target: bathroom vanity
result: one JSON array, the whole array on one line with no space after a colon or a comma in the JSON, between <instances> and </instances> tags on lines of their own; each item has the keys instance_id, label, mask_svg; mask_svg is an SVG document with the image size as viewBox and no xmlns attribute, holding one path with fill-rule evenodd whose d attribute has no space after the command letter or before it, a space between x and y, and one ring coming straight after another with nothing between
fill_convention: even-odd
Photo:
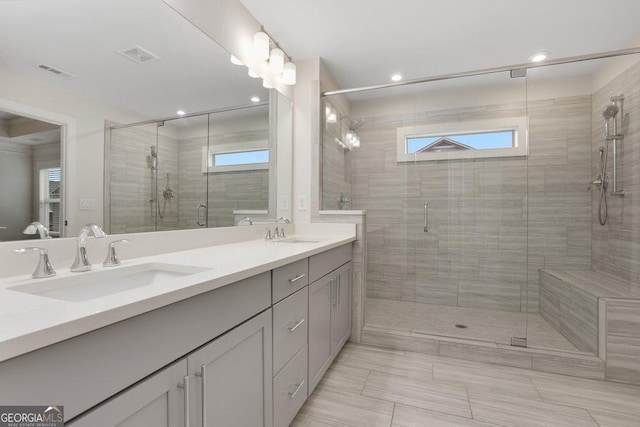
<instances>
[{"instance_id":1,"label":"bathroom vanity","mask_svg":"<svg viewBox=\"0 0 640 427\"><path fill-rule=\"evenodd\" d=\"M67 294L38 294L28 287L18 292L6 283L1 292L5 296L23 292L15 298L33 301L34 307L63 310L67 307L83 305L95 312L80 315L73 321L55 324L56 311L40 315L53 319L50 330L33 331L34 340L49 334L55 341L21 354L19 347L28 340L5 340L2 354L20 353L0 363L0 399L5 405L50 404L64 405L66 426L151 425L162 426L288 426L351 334L351 243L355 238L355 232L336 236L270 242L250 241L184 251L131 260L122 265L188 265L195 271L169 280L133 289L84 301L70 301ZM68 328L87 331L62 340L65 324ZM102 326L106 318L116 321ZM98 268L89 275L103 272Z\"/></svg>"}]
</instances>

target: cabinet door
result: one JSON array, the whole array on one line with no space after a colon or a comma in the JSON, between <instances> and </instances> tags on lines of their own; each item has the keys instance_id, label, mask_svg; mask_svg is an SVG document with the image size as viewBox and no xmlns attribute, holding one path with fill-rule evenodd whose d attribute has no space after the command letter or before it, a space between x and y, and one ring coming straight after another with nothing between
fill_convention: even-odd
<instances>
[{"instance_id":1,"label":"cabinet door","mask_svg":"<svg viewBox=\"0 0 640 427\"><path fill-rule=\"evenodd\" d=\"M330 274L309 285L309 326L309 394L311 393L330 364L332 352L331 325L332 307L332 303L335 298L335 291L337 280L335 274Z\"/></svg>"},{"instance_id":2,"label":"cabinet door","mask_svg":"<svg viewBox=\"0 0 640 427\"><path fill-rule=\"evenodd\" d=\"M333 302L332 331L332 341L331 350L333 354L336 354L346 342L350 336L351 330L351 297L352 265L350 261L335 272L337 277L336 286L336 297Z\"/></svg>"},{"instance_id":3,"label":"cabinet door","mask_svg":"<svg viewBox=\"0 0 640 427\"><path fill-rule=\"evenodd\" d=\"M113 398L69 422L65 424L71 427L81 427L146 426L170 427L183 426L187 427L187 421L184 417L185 402L186 398L184 386L187 373L187 362L185 358L164 369L117 395Z\"/></svg>"},{"instance_id":4,"label":"cabinet door","mask_svg":"<svg viewBox=\"0 0 640 427\"><path fill-rule=\"evenodd\" d=\"M190 408L192 426L236 427L241 426L272 427L272 310L269 309L218 338L194 353L187 358L189 374L195 379L191 383L192 396Z\"/></svg>"}]
</instances>

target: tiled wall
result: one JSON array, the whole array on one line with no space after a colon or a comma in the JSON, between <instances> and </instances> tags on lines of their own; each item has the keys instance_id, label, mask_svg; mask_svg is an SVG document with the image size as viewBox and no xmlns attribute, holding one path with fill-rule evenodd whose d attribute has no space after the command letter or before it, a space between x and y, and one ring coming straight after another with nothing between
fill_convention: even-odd
<instances>
[{"instance_id":1,"label":"tiled wall","mask_svg":"<svg viewBox=\"0 0 640 427\"><path fill-rule=\"evenodd\" d=\"M352 190L351 181L351 163L352 153L336 143L335 136L326 131L323 132L322 149L322 208L325 210L335 210L340 209L338 203L341 192L347 198L351 197ZM343 209L351 209L351 203L343 205Z\"/></svg>"},{"instance_id":2,"label":"tiled wall","mask_svg":"<svg viewBox=\"0 0 640 427\"><path fill-rule=\"evenodd\" d=\"M202 161L202 147L207 145L207 136L195 138L180 140L179 157L180 170L179 181L179 189L181 196L179 203L180 216L178 225L180 229L198 228L195 221L197 205L208 203L209 227L231 226L235 225L233 210L267 210L269 199L269 170L262 170L203 174L201 169ZM239 132L233 135L213 136L209 138L209 144L220 144L231 141L235 142L243 137ZM251 131L247 137L268 139L268 129L260 132Z\"/></svg>"},{"instance_id":3,"label":"tiled wall","mask_svg":"<svg viewBox=\"0 0 640 427\"><path fill-rule=\"evenodd\" d=\"M640 62L593 94L592 110L592 153L593 165L591 174L594 179L598 174L598 150L603 144L604 120L601 113L608 104L610 96L624 95L624 122L621 130L625 137L619 155L619 163L621 171L620 187L625 190L625 197L608 196L608 223L604 226L599 225L597 216L598 200L595 186L592 207L592 231L593 239L592 262L594 270L608 272L623 278L640 284L640 74ZM608 175L612 178L612 155L610 146L609 154Z\"/></svg>"},{"instance_id":4,"label":"tiled wall","mask_svg":"<svg viewBox=\"0 0 640 427\"><path fill-rule=\"evenodd\" d=\"M111 209L110 232L115 234L137 232L152 231L156 230L156 216L153 211L157 208L157 203L150 203L152 187L151 183L152 179L151 170L148 160L150 153L150 147L156 145L156 133L147 130L133 127L113 130L111 134L111 165L110 169L111 177ZM161 135L158 140L158 199L161 210L163 205L162 191L166 183L166 173L170 172L172 189L176 190L178 173L178 145L175 139ZM177 191L174 198L166 206L163 219L157 218L158 230L167 230L176 229L178 222L178 210L177 206L180 195Z\"/></svg>"},{"instance_id":5,"label":"tiled wall","mask_svg":"<svg viewBox=\"0 0 640 427\"><path fill-rule=\"evenodd\" d=\"M209 194L209 227L234 226L233 210L244 209L268 210L269 186L269 170L218 173L206 175L202 173L202 147L207 144L207 137L181 139L159 136L158 143L158 201L161 212L164 205L162 192L166 185L166 173L170 172L170 185L174 192L174 198L167 202L164 208L164 218L157 217L157 231L196 228L196 205L207 202L207 190ZM133 127L113 131L111 138L111 233L126 233L156 230L155 203L151 205L151 171L147 158L150 154L150 146L156 144L156 133ZM241 135L227 134L223 137L211 137L210 142L214 143L231 139L237 142ZM257 133L259 138L269 138L265 130ZM200 215L204 221L204 209ZM251 132L255 137L256 131Z\"/></svg>"},{"instance_id":6,"label":"tiled wall","mask_svg":"<svg viewBox=\"0 0 640 427\"><path fill-rule=\"evenodd\" d=\"M363 146L352 153L352 208L367 210L368 262L367 296L441 304L516 311L525 310L528 296L530 310L538 311L538 269L543 267L566 268L590 268L590 194L587 189L590 173L591 100L589 95L506 105L492 105L424 112L413 114L364 118L358 132ZM511 158L441 161L409 164L396 162L396 128L402 126L523 116L528 113L530 129L530 154L528 158ZM423 204L429 201L430 231L423 233Z\"/></svg>"}]
</instances>

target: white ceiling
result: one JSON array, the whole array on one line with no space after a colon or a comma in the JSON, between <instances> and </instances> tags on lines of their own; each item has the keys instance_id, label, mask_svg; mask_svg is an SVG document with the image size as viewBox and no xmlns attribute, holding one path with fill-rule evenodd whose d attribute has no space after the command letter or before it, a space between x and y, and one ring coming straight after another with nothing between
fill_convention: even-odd
<instances>
[{"instance_id":1,"label":"white ceiling","mask_svg":"<svg viewBox=\"0 0 640 427\"><path fill-rule=\"evenodd\" d=\"M640 32L640 0L403 0L391 1L369 0L240 0L295 60L322 57L341 89L387 83L392 73L399 72L407 79L524 63L536 52L549 50L551 59L621 49ZM576 72L590 71L588 66L576 68Z\"/></svg>"},{"instance_id":2,"label":"white ceiling","mask_svg":"<svg viewBox=\"0 0 640 427\"><path fill-rule=\"evenodd\" d=\"M178 109L194 112L224 107L249 104L251 96L258 95L264 100L268 100L267 91L262 86L261 80L248 77L245 68L231 65L228 53L160 0L22 0L18 1L0 1L0 68L43 81L105 102L148 118L159 118L175 115ZM157 55L161 59L140 65L120 55L118 51L138 45ZM37 65L45 63L74 75L74 77L61 77L39 69Z\"/></svg>"}]
</instances>

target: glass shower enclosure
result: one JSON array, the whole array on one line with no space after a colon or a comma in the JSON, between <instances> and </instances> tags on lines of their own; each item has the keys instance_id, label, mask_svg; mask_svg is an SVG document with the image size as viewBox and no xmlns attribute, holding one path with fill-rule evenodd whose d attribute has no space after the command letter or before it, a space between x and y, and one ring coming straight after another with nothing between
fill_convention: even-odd
<instances>
[{"instance_id":1,"label":"glass shower enclosure","mask_svg":"<svg viewBox=\"0 0 640 427\"><path fill-rule=\"evenodd\" d=\"M574 331L553 316L555 301L541 290L540 271L567 270L588 270L592 268L592 242L602 228L592 228L592 186L603 124L601 98L618 94L608 81L594 93L594 83L611 60L597 59L530 69L517 69L444 80L325 96L322 143L322 209L366 209L367 282L366 286L365 329L416 337L444 337L500 346L521 346L565 352L596 354L598 349L581 336L597 336L597 319L592 323L578 300L574 300L576 309L566 315L574 316L584 330ZM621 202L621 197L608 196L610 205Z\"/></svg>"}]
</instances>

